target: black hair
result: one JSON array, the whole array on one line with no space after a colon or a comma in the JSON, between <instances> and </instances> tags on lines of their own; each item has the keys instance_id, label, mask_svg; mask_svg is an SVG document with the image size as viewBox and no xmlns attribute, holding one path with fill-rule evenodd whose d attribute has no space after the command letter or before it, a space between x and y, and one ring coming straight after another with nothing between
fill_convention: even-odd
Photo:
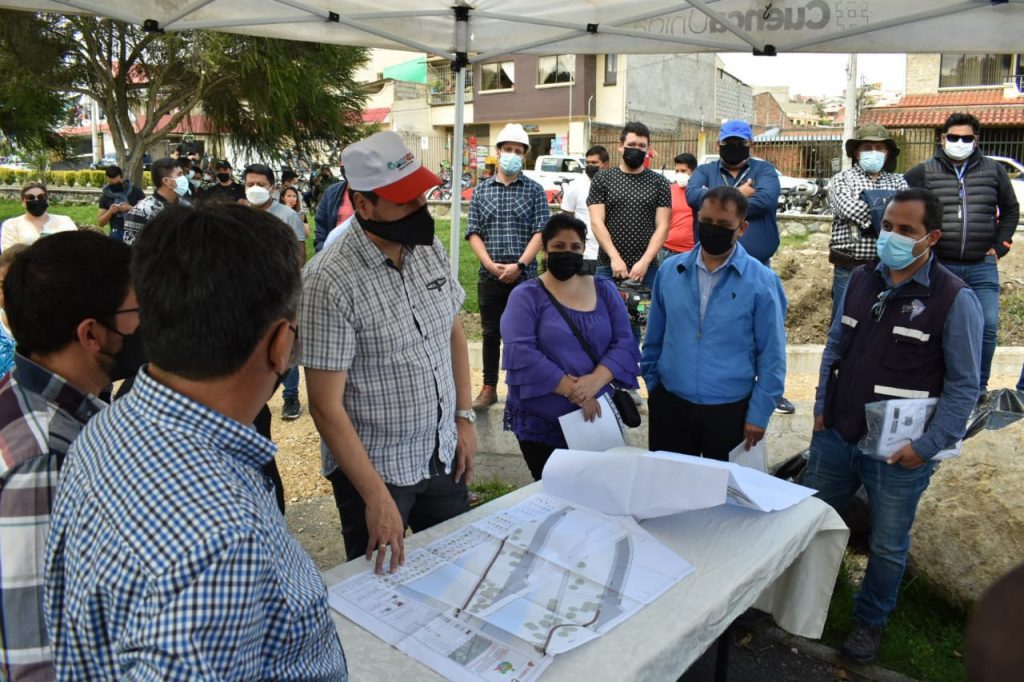
<instances>
[{"instance_id":1,"label":"black hair","mask_svg":"<svg viewBox=\"0 0 1024 682\"><path fill-rule=\"evenodd\" d=\"M708 190L703 197L702 204L711 201L723 205L733 205L741 221L746 219L748 210L749 203L747 199L740 191L733 187L727 185L723 185Z\"/></svg>"},{"instance_id":2,"label":"black hair","mask_svg":"<svg viewBox=\"0 0 1024 682\"><path fill-rule=\"evenodd\" d=\"M222 169L232 169L231 163L226 160L218 160L215 165L215 169L219 170Z\"/></svg>"},{"instance_id":3,"label":"black hair","mask_svg":"<svg viewBox=\"0 0 1024 682\"><path fill-rule=\"evenodd\" d=\"M175 168L181 168L180 163L176 160L170 157L166 157L154 161L151 165L151 171L152 181L155 187L159 188L163 179L171 177Z\"/></svg>"},{"instance_id":4,"label":"black hair","mask_svg":"<svg viewBox=\"0 0 1024 682\"><path fill-rule=\"evenodd\" d=\"M694 155L689 153L680 153L674 157L674 163L677 164L685 165L692 169L696 169L698 165L698 161Z\"/></svg>"},{"instance_id":5,"label":"black hair","mask_svg":"<svg viewBox=\"0 0 1024 682\"><path fill-rule=\"evenodd\" d=\"M643 137L650 141L651 134L649 129L645 124L633 121L635 122L627 122L620 133L620 143L624 143L628 134L632 133L639 137Z\"/></svg>"},{"instance_id":6,"label":"black hair","mask_svg":"<svg viewBox=\"0 0 1024 682\"><path fill-rule=\"evenodd\" d=\"M602 163L608 163L609 159L609 152L603 145L594 145L586 151L585 156L586 157L597 155Z\"/></svg>"},{"instance_id":7,"label":"black hair","mask_svg":"<svg viewBox=\"0 0 1024 682\"><path fill-rule=\"evenodd\" d=\"M123 171L119 166L115 165L110 165L105 170L105 174L107 178L114 178L123 175Z\"/></svg>"},{"instance_id":8,"label":"black hair","mask_svg":"<svg viewBox=\"0 0 1024 682\"><path fill-rule=\"evenodd\" d=\"M950 115L945 121L941 130L942 135L947 133L951 127L963 125L970 125L975 135L979 134L981 126L980 122L973 114L962 112L958 112Z\"/></svg>"},{"instance_id":9,"label":"black hair","mask_svg":"<svg viewBox=\"0 0 1024 682\"><path fill-rule=\"evenodd\" d=\"M77 337L77 327L83 320L94 318L108 325L128 294L130 285L131 248L100 233L85 230L57 233L39 240L16 256L3 282L5 310L20 353L27 356L33 354L47 355L62 350Z\"/></svg>"},{"instance_id":10,"label":"black hair","mask_svg":"<svg viewBox=\"0 0 1024 682\"><path fill-rule=\"evenodd\" d=\"M249 164L244 170L242 174L243 183L248 174L254 174L262 175L267 178L270 185L273 186L275 182L274 172L269 166L262 164Z\"/></svg>"},{"instance_id":11,"label":"black hair","mask_svg":"<svg viewBox=\"0 0 1024 682\"><path fill-rule=\"evenodd\" d=\"M915 187L896 192L890 199L888 203L903 203L913 201L919 201L923 203L925 208L924 225L927 232L941 230L943 219L943 206L939 197L929 189Z\"/></svg>"},{"instance_id":12,"label":"black hair","mask_svg":"<svg viewBox=\"0 0 1024 682\"><path fill-rule=\"evenodd\" d=\"M549 241L555 237L559 233L567 229L572 230L579 236L581 241L585 243L588 231L585 223L581 220L569 213L561 212L554 214L550 217L542 231L542 243L545 250Z\"/></svg>"},{"instance_id":13,"label":"black hair","mask_svg":"<svg viewBox=\"0 0 1024 682\"><path fill-rule=\"evenodd\" d=\"M375 192L371 191L354 190L349 183L347 190L350 200L354 206L355 196L357 192L363 196L373 205L377 205L380 197Z\"/></svg>"},{"instance_id":14,"label":"black hair","mask_svg":"<svg viewBox=\"0 0 1024 682\"><path fill-rule=\"evenodd\" d=\"M300 213L301 196L297 188L293 186L288 185L281 188L279 195L279 200L281 204L284 204L284 198L286 193L291 192L295 193L297 201L294 210Z\"/></svg>"},{"instance_id":15,"label":"black hair","mask_svg":"<svg viewBox=\"0 0 1024 682\"><path fill-rule=\"evenodd\" d=\"M288 181L299 177L297 172L291 169L287 169L282 171L281 176L281 181L284 182L288 182Z\"/></svg>"},{"instance_id":16,"label":"black hair","mask_svg":"<svg viewBox=\"0 0 1024 682\"><path fill-rule=\"evenodd\" d=\"M140 309L140 331L147 357L159 368L190 380L206 380L229 376L242 368L270 327L281 319L295 320L302 290L296 239L286 223L267 212L232 203L212 203L197 209L175 206L163 210L140 235L133 248L132 274ZM223 248L230 243L230 258Z\"/></svg>"},{"instance_id":17,"label":"black hair","mask_svg":"<svg viewBox=\"0 0 1024 682\"><path fill-rule=\"evenodd\" d=\"M193 168L193 160L186 157L180 157L178 161L180 167L185 171L187 171Z\"/></svg>"}]
</instances>

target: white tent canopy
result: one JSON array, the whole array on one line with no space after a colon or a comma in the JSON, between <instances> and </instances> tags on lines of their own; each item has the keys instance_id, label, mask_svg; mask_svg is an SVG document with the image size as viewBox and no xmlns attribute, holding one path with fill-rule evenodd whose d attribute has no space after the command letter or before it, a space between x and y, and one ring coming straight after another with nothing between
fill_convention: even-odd
<instances>
[{"instance_id":1,"label":"white tent canopy","mask_svg":"<svg viewBox=\"0 0 1024 682\"><path fill-rule=\"evenodd\" d=\"M453 178L461 177L465 67L511 53L574 54L752 51L768 55L785 52L961 52L1012 53L1021 50L1021 29L1024 25L1024 0L647 0L641 3L631 0L478 0L472 2L445 0L393 0L385 4L368 0L75 0L0 0L0 7L59 13L94 13L164 31L210 29L286 39L425 52L450 59L456 69ZM451 254L453 271L458 268L460 201L457 192L453 193Z\"/></svg>"}]
</instances>

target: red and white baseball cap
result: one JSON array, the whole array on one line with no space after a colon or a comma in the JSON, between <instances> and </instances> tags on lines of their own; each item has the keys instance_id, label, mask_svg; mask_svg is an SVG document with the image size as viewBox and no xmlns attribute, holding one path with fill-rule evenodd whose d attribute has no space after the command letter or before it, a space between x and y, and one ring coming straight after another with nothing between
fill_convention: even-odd
<instances>
[{"instance_id":1,"label":"red and white baseball cap","mask_svg":"<svg viewBox=\"0 0 1024 682\"><path fill-rule=\"evenodd\" d=\"M345 176L350 188L356 191L371 191L388 201L399 204L411 201L432 187L443 184L433 172L422 166L421 162L403 142L400 136L394 132L384 130L349 146L341 154Z\"/></svg>"}]
</instances>

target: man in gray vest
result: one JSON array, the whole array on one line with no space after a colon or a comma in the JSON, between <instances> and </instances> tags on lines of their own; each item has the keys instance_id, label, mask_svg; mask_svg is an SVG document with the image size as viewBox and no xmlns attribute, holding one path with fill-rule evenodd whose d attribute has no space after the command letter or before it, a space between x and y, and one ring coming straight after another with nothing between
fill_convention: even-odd
<instances>
[{"instance_id":1,"label":"man in gray vest","mask_svg":"<svg viewBox=\"0 0 1024 682\"><path fill-rule=\"evenodd\" d=\"M969 113L954 113L948 117L943 127L941 145L934 158L916 166L904 175L909 186L929 189L938 195L943 205L942 237L934 249L938 260L974 290L981 304L984 315L984 331L980 364L979 392L982 400L986 393L998 330L1000 286L996 261L1007 254L1020 217L1018 202L1006 172L998 162L984 156L979 148L980 121Z\"/></svg>"},{"instance_id":2,"label":"man in gray vest","mask_svg":"<svg viewBox=\"0 0 1024 682\"><path fill-rule=\"evenodd\" d=\"M870 552L864 580L855 600L853 629L842 648L844 657L862 665L874 661L888 616L895 607L909 549L910 531L920 497L928 486L937 454L952 447L963 437L969 415L977 399L983 317L977 295L931 254L942 235L942 205L936 195L920 188L896 192L886 209L875 249L881 261L855 268L827 339L816 396L814 430L803 484L818 490L817 496L842 512L862 484L871 502ZM866 403L904 398L937 398L936 406L921 435L885 457L862 451L859 441L867 434Z\"/></svg>"}]
</instances>

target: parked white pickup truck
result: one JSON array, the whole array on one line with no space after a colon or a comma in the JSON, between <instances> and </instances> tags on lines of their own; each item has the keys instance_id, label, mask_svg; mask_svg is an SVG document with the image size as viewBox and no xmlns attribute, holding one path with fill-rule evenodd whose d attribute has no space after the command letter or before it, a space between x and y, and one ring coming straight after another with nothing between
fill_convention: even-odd
<instances>
[{"instance_id":1,"label":"parked white pickup truck","mask_svg":"<svg viewBox=\"0 0 1024 682\"><path fill-rule=\"evenodd\" d=\"M555 180L561 179L570 180L578 178L583 172L586 164L585 157L576 155L541 155L536 160L534 169L524 171L524 175L540 183L545 190L558 190Z\"/></svg>"}]
</instances>

